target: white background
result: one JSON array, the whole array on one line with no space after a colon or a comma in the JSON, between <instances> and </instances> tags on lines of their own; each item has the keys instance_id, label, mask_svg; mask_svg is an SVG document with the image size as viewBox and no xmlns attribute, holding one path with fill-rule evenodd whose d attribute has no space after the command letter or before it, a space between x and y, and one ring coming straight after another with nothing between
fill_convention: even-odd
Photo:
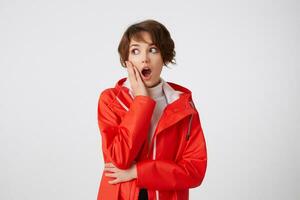
<instances>
[{"instance_id":1,"label":"white background","mask_svg":"<svg viewBox=\"0 0 300 200\"><path fill-rule=\"evenodd\" d=\"M103 164L100 135L97 123L97 103L100 92L105 88L114 86L117 80L126 76L126 71L120 66L117 50L118 43L128 25L149 18L162 22L169 30L176 44L177 64L170 69L164 69L162 77L166 80L186 86L193 92L193 97L200 116L208 147L208 166L205 179L200 187L191 190L191 199L220 200L247 200L260 199L265 200L300 199L299 155L300 83L299 78L300 26L299 1L294 0L210 1L126 1L73 1L69 0L45 1L12 1L0 0L0 7L0 200L96 199Z\"/></svg>"}]
</instances>

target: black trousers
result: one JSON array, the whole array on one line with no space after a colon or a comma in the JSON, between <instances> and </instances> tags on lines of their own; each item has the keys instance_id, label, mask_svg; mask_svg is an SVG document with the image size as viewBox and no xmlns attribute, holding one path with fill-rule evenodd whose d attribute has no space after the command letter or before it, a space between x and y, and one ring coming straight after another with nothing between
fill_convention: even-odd
<instances>
[{"instance_id":1,"label":"black trousers","mask_svg":"<svg viewBox=\"0 0 300 200\"><path fill-rule=\"evenodd\" d=\"M139 197L138 200L148 200L148 196L147 189L140 189L139 193Z\"/></svg>"}]
</instances>

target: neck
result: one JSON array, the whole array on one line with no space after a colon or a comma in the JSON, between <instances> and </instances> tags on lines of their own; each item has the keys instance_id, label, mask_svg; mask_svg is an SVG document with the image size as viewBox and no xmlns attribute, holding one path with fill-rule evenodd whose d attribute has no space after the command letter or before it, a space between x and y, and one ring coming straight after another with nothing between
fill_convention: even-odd
<instances>
[{"instance_id":1,"label":"neck","mask_svg":"<svg viewBox=\"0 0 300 200\"><path fill-rule=\"evenodd\" d=\"M161 83L161 79L160 77L159 81L152 86L146 88L153 88L160 84Z\"/></svg>"},{"instance_id":2,"label":"neck","mask_svg":"<svg viewBox=\"0 0 300 200\"><path fill-rule=\"evenodd\" d=\"M147 90L149 94L152 98L157 98L161 96L163 96L163 86L162 88L163 83L160 79L160 82L155 85L156 86L148 87Z\"/></svg>"}]
</instances>

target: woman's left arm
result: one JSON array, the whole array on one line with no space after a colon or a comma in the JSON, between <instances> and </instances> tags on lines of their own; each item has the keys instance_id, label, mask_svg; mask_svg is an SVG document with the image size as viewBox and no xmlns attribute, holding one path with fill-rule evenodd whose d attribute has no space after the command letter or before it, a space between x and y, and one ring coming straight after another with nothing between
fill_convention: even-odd
<instances>
[{"instance_id":1,"label":"woman's left arm","mask_svg":"<svg viewBox=\"0 0 300 200\"><path fill-rule=\"evenodd\" d=\"M147 160L139 162L133 165L130 169L126 170L120 170L116 168L105 168L109 171L114 172L108 175L115 178L116 178L113 183L117 183L127 181L132 179L137 178L137 185L142 188L157 190L165 190L184 189L191 188L199 186L202 182L204 178L206 170L207 164L207 153L205 140L198 113L193 116L190 138L187 142L186 148L180 160L176 162L169 160Z\"/></svg>"}]
</instances>

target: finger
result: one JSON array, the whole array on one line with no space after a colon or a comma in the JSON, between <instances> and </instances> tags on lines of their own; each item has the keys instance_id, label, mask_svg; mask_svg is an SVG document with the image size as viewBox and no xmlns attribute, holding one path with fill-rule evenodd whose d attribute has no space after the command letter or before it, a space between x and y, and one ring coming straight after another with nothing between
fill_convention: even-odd
<instances>
[{"instance_id":1,"label":"finger","mask_svg":"<svg viewBox=\"0 0 300 200\"><path fill-rule=\"evenodd\" d=\"M138 83L143 83L140 72L139 71L135 66L134 69L136 74L136 78Z\"/></svg>"},{"instance_id":2,"label":"finger","mask_svg":"<svg viewBox=\"0 0 300 200\"><path fill-rule=\"evenodd\" d=\"M132 87L136 87L136 86L138 83L136 77L136 75L133 64L129 61L127 61L128 69L128 75L130 83Z\"/></svg>"},{"instance_id":3,"label":"finger","mask_svg":"<svg viewBox=\"0 0 300 200\"><path fill-rule=\"evenodd\" d=\"M111 172L118 172L120 170L116 168L104 168L104 171Z\"/></svg>"},{"instance_id":4,"label":"finger","mask_svg":"<svg viewBox=\"0 0 300 200\"><path fill-rule=\"evenodd\" d=\"M106 168L111 167L116 167L112 164L114 163L105 163L105 166Z\"/></svg>"},{"instance_id":5,"label":"finger","mask_svg":"<svg viewBox=\"0 0 300 200\"><path fill-rule=\"evenodd\" d=\"M132 81L136 81L135 73L132 63L128 61L126 61L127 70L128 72L128 76L131 82Z\"/></svg>"},{"instance_id":6,"label":"finger","mask_svg":"<svg viewBox=\"0 0 300 200\"><path fill-rule=\"evenodd\" d=\"M117 178L115 179L107 182L110 184L116 184L120 182L121 181Z\"/></svg>"},{"instance_id":7,"label":"finger","mask_svg":"<svg viewBox=\"0 0 300 200\"><path fill-rule=\"evenodd\" d=\"M126 62L127 70L130 75L134 75L133 66L131 62L127 61Z\"/></svg>"},{"instance_id":8,"label":"finger","mask_svg":"<svg viewBox=\"0 0 300 200\"><path fill-rule=\"evenodd\" d=\"M115 173L107 173L103 174L107 177L110 177L117 178L117 174Z\"/></svg>"}]
</instances>

